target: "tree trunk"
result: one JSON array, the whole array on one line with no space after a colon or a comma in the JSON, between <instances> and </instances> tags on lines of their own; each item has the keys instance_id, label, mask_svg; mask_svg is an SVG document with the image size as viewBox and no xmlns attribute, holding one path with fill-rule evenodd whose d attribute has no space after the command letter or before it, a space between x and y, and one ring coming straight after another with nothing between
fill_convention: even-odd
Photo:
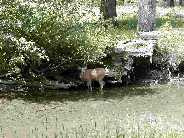
<instances>
[{"instance_id":1,"label":"tree trunk","mask_svg":"<svg viewBox=\"0 0 184 138\"><path fill-rule=\"evenodd\" d=\"M174 7L175 6L174 1L175 0L167 0L167 6L172 7Z\"/></svg>"},{"instance_id":2,"label":"tree trunk","mask_svg":"<svg viewBox=\"0 0 184 138\"><path fill-rule=\"evenodd\" d=\"M183 0L179 0L179 5L182 6L183 6Z\"/></svg>"},{"instance_id":3,"label":"tree trunk","mask_svg":"<svg viewBox=\"0 0 184 138\"><path fill-rule=\"evenodd\" d=\"M101 0L101 9L100 7L101 12L103 15L104 19L112 18L117 16L116 9L116 0Z\"/></svg>"},{"instance_id":4,"label":"tree trunk","mask_svg":"<svg viewBox=\"0 0 184 138\"><path fill-rule=\"evenodd\" d=\"M155 28L155 22L156 6L156 0L139 0L139 4L138 19L138 30L141 31L146 32L153 31Z\"/></svg>"}]
</instances>

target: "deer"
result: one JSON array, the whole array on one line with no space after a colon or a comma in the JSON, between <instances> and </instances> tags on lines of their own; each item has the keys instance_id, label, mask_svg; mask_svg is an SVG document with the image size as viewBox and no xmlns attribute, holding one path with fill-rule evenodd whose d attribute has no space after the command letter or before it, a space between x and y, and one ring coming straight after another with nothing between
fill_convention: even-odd
<instances>
[{"instance_id":1,"label":"deer","mask_svg":"<svg viewBox=\"0 0 184 138\"><path fill-rule=\"evenodd\" d=\"M91 92L92 90L92 81L98 81L100 86L100 89L102 92L103 88L104 84L105 84L103 80L106 74L107 76L109 72L107 68L103 69L105 68L100 68L88 69L85 67L81 69L80 78L82 81L86 81L87 83L88 90L89 88Z\"/></svg>"}]
</instances>

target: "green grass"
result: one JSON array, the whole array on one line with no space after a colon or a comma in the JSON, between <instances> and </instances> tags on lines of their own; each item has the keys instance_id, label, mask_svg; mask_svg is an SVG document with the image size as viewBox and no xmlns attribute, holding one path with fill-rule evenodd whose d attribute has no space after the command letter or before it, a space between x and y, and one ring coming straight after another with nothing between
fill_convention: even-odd
<instances>
[{"instance_id":1,"label":"green grass","mask_svg":"<svg viewBox=\"0 0 184 138\"><path fill-rule=\"evenodd\" d=\"M170 25L174 28L183 28L184 26L184 18L183 20L178 18L165 16L165 17L160 18L156 18L156 27L159 28L166 24L166 23L170 23Z\"/></svg>"},{"instance_id":2,"label":"green grass","mask_svg":"<svg viewBox=\"0 0 184 138\"><path fill-rule=\"evenodd\" d=\"M138 24L137 16L135 15L125 15L118 19L118 25L114 27L113 26L108 24L106 30L108 35L109 34L111 36L112 42L117 42L117 40L129 41L130 40L137 38L137 22ZM177 29L184 28L184 20L182 19L176 18L172 16L171 17L165 16L161 18L156 18L156 30L163 28L167 29L169 27L175 29Z\"/></svg>"},{"instance_id":3,"label":"green grass","mask_svg":"<svg viewBox=\"0 0 184 138\"><path fill-rule=\"evenodd\" d=\"M53 138L57 137L72 138L105 138L109 137L120 138L173 138L180 138L184 137L184 133L177 132L177 130L170 129L165 132L160 130L159 126L155 126L150 123L141 123L134 120L136 117L132 118L127 114L123 122L120 120L116 120L119 115L118 112L109 112L106 105L107 114L104 114L104 111L100 112L98 109L94 110L91 106L98 106L88 101L80 101L76 103L69 102L63 103L57 103L53 102L45 104L33 103L26 102L21 100L14 100L10 102L8 100L3 110L1 106L1 113L5 116L1 118L0 133L0 137L11 138L26 137L30 138L35 137L40 138L44 137ZM84 109L87 110L85 104L87 104L92 111L84 112ZM103 104L96 100L96 104ZM127 126L125 127L124 122Z\"/></svg>"},{"instance_id":4,"label":"green grass","mask_svg":"<svg viewBox=\"0 0 184 138\"><path fill-rule=\"evenodd\" d=\"M102 24L104 24L109 27L106 28L107 33L110 34L110 35L115 42L118 40L123 40L125 41L135 39L137 36L137 22L138 24L137 16L135 15L124 15L120 18L118 18L118 25L114 27L113 26L109 24L109 20ZM158 29L162 28L167 25L171 26L171 27L176 29L179 28L183 28L184 26L184 20L178 18L165 16L161 18L156 18L156 30L160 30Z\"/></svg>"},{"instance_id":5,"label":"green grass","mask_svg":"<svg viewBox=\"0 0 184 138\"><path fill-rule=\"evenodd\" d=\"M163 26L167 23L170 23L173 28L183 28L184 26L184 19L177 18L172 16L171 17L167 16L164 16L160 18L156 18L156 29L158 29ZM138 20L136 15L126 15L121 17L123 18L119 20L119 25L123 28L127 30L136 30L137 28L137 26Z\"/></svg>"},{"instance_id":6,"label":"green grass","mask_svg":"<svg viewBox=\"0 0 184 138\"><path fill-rule=\"evenodd\" d=\"M59 137L68 138L112 138L110 137L119 138L180 138L184 137L182 117L183 105L183 92L184 88L180 88L163 86L163 87L154 86L152 87L137 87L105 89L103 95L99 95L94 93L88 93L84 91L79 92L75 91L71 92L72 96L68 95L69 92L59 91L54 94L42 96L40 95L36 97L16 95L12 93L8 99L1 98L0 111L0 137L11 138L27 137L30 138L34 137L39 138L45 137L52 138ZM175 100L172 101L173 96ZM7 97L8 93L4 96Z\"/></svg>"}]
</instances>

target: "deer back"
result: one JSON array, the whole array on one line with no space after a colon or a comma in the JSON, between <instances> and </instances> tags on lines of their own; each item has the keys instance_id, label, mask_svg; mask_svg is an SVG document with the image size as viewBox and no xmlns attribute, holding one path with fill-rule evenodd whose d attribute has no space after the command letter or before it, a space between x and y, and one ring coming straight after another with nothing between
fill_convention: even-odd
<instances>
[{"instance_id":1,"label":"deer back","mask_svg":"<svg viewBox=\"0 0 184 138\"><path fill-rule=\"evenodd\" d=\"M85 70L81 72L80 78L83 80L88 81L95 80L99 81L97 80L102 80L106 74L106 72L104 68L98 68L94 69L85 69Z\"/></svg>"}]
</instances>

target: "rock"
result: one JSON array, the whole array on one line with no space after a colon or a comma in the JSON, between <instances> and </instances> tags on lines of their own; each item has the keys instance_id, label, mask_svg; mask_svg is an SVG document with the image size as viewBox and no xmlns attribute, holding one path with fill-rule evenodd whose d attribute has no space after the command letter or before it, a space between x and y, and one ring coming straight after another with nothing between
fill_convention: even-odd
<instances>
[{"instance_id":1,"label":"rock","mask_svg":"<svg viewBox=\"0 0 184 138\"><path fill-rule=\"evenodd\" d=\"M153 31L149 32L138 32L138 35L141 39L146 40L158 40L158 39L161 35L162 34L158 31Z\"/></svg>"},{"instance_id":2,"label":"rock","mask_svg":"<svg viewBox=\"0 0 184 138\"><path fill-rule=\"evenodd\" d=\"M183 18L184 20L184 14L182 13L176 13L175 17L176 16L178 18Z\"/></svg>"},{"instance_id":3,"label":"rock","mask_svg":"<svg viewBox=\"0 0 184 138\"><path fill-rule=\"evenodd\" d=\"M134 40L130 41L132 42L125 43L122 41L120 41L118 42L116 47L115 48L115 53L121 54L120 53L126 52L129 54L127 55L138 57L142 56L143 57L148 56L152 56L154 48L156 44L156 41L154 40L150 40L146 41L141 39L138 39Z\"/></svg>"},{"instance_id":4,"label":"rock","mask_svg":"<svg viewBox=\"0 0 184 138\"><path fill-rule=\"evenodd\" d=\"M57 81L51 81L49 82L51 83L47 84L46 85L47 88L58 89L68 89L72 87L77 87L77 85L76 84L72 82L68 83L60 82L60 83ZM49 88L49 86L50 86L50 87Z\"/></svg>"}]
</instances>

